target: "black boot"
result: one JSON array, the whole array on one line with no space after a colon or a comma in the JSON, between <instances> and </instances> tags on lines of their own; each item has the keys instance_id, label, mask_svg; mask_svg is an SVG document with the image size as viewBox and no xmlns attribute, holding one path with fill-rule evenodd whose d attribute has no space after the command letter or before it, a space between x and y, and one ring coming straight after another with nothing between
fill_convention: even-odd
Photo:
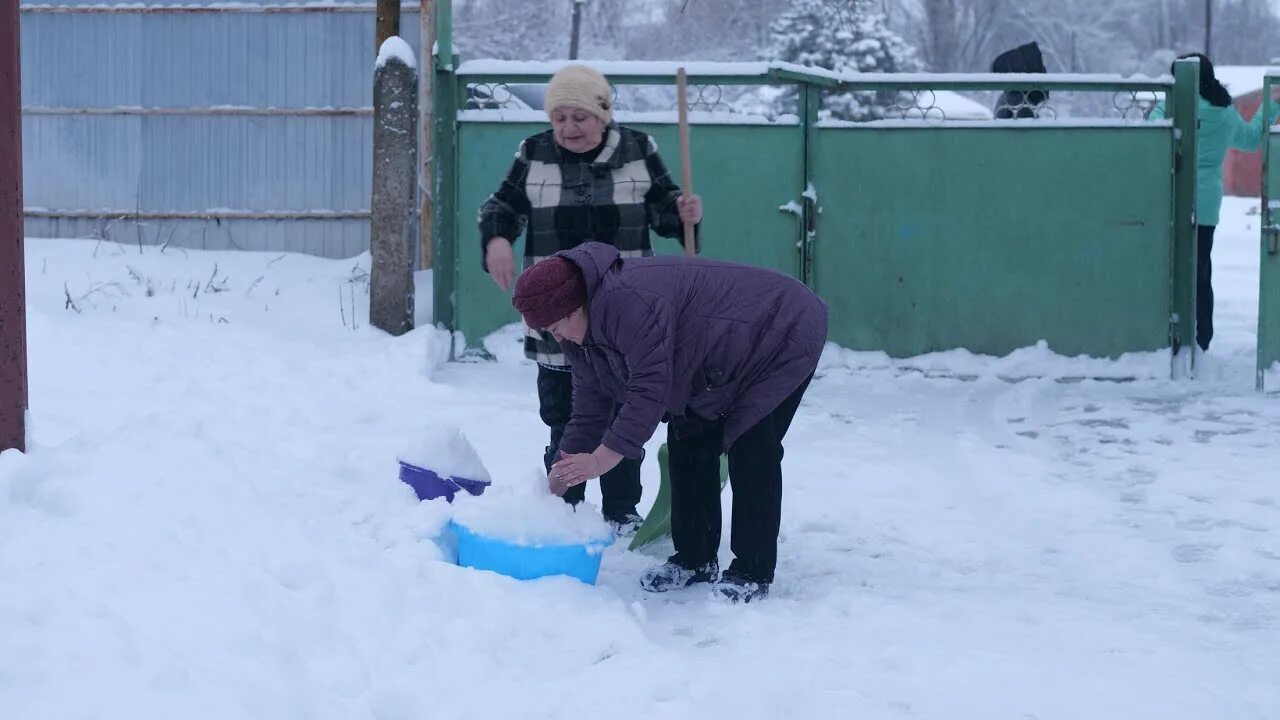
<instances>
[{"instance_id":1,"label":"black boot","mask_svg":"<svg viewBox=\"0 0 1280 720\"><path fill-rule=\"evenodd\" d=\"M611 527L618 538L625 538L634 536L644 521L643 517L633 510L619 515L607 514L603 517Z\"/></svg>"},{"instance_id":2,"label":"black boot","mask_svg":"<svg viewBox=\"0 0 1280 720\"><path fill-rule=\"evenodd\" d=\"M641 575L640 582L642 588L650 592L665 592L688 587L696 583L709 583L714 581L718 572L718 563L714 560L708 563L696 566L685 565L676 554L663 564L649 568Z\"/></svg>"},{"instance_id":3,"label":"black boot","mask_svg":"<svg viewBox=\"0 0 1280 720\"><path fill-rule=\"evenodd\" d=\"M642 495L642 489L640 473L640 461L625 458L618 464L599 479L602 504L602 512L604 519L612 525L619 536L626 536L635 533L643 519L636 509Z\"/></svg>"},{"instance_id":4,"label":"black boot","mask_svg":"<svg viewBox=\"0 0 1280 720\"><path fill-rule=\"evenodd\" d=\"M734 604L751 602L764 599L769 593L770 583L756 581L742 575L736 574L730 569L713 586L712 590L717 596Z\"/></svg>"}]
</instances>

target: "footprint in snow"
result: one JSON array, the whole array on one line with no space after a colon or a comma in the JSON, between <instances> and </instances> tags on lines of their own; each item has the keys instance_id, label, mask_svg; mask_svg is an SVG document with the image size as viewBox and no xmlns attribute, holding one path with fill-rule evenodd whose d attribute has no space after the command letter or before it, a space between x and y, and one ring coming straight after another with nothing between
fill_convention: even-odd
<instances>
[{"instance_id":1,"label":"footprint in snow","mask_svg":"<svg viewBox=\"0 0 1280 720\"><path fill-rule=\"evenodd\" d=\"M1174 548L1173 555L1176 560L1181 563L1196 563L1205 562L1213 560L1221 546L1210 544L1183 544Z\"/></svg>"}]
</instances>

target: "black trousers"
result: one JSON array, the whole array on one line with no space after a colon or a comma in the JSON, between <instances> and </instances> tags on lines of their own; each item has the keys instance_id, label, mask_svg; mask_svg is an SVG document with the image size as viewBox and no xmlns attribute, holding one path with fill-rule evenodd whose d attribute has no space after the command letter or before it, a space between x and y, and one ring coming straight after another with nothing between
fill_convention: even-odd
<instances>
[{"instance_id":1,"label":"black trousers","mask_svg":"<svg viewBox=\"0 0 1280 720\"><path fill-rule=\"evenodd\" d=\"M570 372L552 370L539 366L537 381L541 418L550 430L550 441L545 450L544 464L548 474L557 457L564 431L572 416L572 376ZM642 494L640 471L640 461L624 458L616 467L600 478L603 517L612 520L623 520L628 515L634 515ZM568 489L564 496L567 502L576 505L584 500L586 483Z\"/></svg>"},{"instance_id":2,"label":"black trousers","mask_svg":"<svg viewBox=\"0 0 1280 720\"><path fill-rule=\"evenodd\" d=\"M1214 241L1215 226L1202 226L1198 226L1196 292L1197 296L1196 319L1196 340L1200 348L1207 351L1214 334L1213 320L1214 308L1214 295L1212 285L1212 267L1211 254Z\"/></svg>"},{"instance_id":3,"label":"black trousers","mask_svg":"<svg viewBox=\"0 0 1280 720\"><path fill-rule=\"evenodd\" d=\"M771 583L774 578L781 513L783 441L810 381L811 376L770 414L736 440L728 452L730 481L733 493L731 527L731 548L735 557L726 573L759 583ZM716 561L721 538L722 525L719 476L723 423L708 424L691 430L681 422L673 420L668 427L668 446L672 512L672 533L676 554L674 561L687 567L701 567Z\"/></svg>"}]
</instances>

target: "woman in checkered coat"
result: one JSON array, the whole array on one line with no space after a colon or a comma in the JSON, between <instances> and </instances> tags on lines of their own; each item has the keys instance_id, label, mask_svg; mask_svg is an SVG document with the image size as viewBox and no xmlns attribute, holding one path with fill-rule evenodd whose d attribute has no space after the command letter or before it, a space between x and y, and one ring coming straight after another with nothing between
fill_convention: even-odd
<instances>
[{"instance_id":1,"label":"woman in checkered coat","mask_svg":"<svg viewBox=\"0 0 1280 720\"><path fill-rule=\"evenodd\" d=\"M649 231L668 238L682 239L684 221L697 225L702 220L702 203L697 195L684 196L671 177L650 136L616 124L612 118L612 89L604 76L590 67L574 65L557 72L547 87L546 103L551 129L523 140L505 180L481 207L479 222L485 270L504 291L512 288L516 271L512 244L523 231L526 235L523 264L526 268L547 257L591 240L612 245L625 257L653 255ZM559 444L572 413L572 383L569 365L558 342L546 332L526 329L525 354L538 364L537 384L541 417L550 429L550 441L543 456L548 473L559 454ZM601 478L603 514L623 535L634 531L642 519L635 510L641 496L640 460L626 460ZM583 500L585 484L566 492L565 499L575 504Z\"/></svg>"}]
</instances>

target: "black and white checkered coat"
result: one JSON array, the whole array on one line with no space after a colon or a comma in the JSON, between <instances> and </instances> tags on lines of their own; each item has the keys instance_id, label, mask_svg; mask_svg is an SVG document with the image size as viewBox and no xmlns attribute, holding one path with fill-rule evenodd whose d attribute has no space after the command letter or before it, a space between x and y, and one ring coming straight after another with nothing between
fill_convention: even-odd
<instances>
[{"instance_id":1,"label":"black and white checkered coat","mask_svg":"<svg viewBox=\"0 0 1280 720\"><path fill-rule=\"evenodd\" d=\"M592 240L615 246L623 257L652 256L650 229L661 236L683 241L683 227L676 200L681 194L657 151L656 143L645 133L612 124L608 128L604 146L593 161L560 148L550 130L523 140L505 180L481 207L479 215L482 255L492 237L503 237L513 242L527 230L524 257L525 268L555 253ZM525 341L526 356L544 366L557 369L569 368L559 345L549 334L528 328Z\"/></svg>"}]
</instances>

